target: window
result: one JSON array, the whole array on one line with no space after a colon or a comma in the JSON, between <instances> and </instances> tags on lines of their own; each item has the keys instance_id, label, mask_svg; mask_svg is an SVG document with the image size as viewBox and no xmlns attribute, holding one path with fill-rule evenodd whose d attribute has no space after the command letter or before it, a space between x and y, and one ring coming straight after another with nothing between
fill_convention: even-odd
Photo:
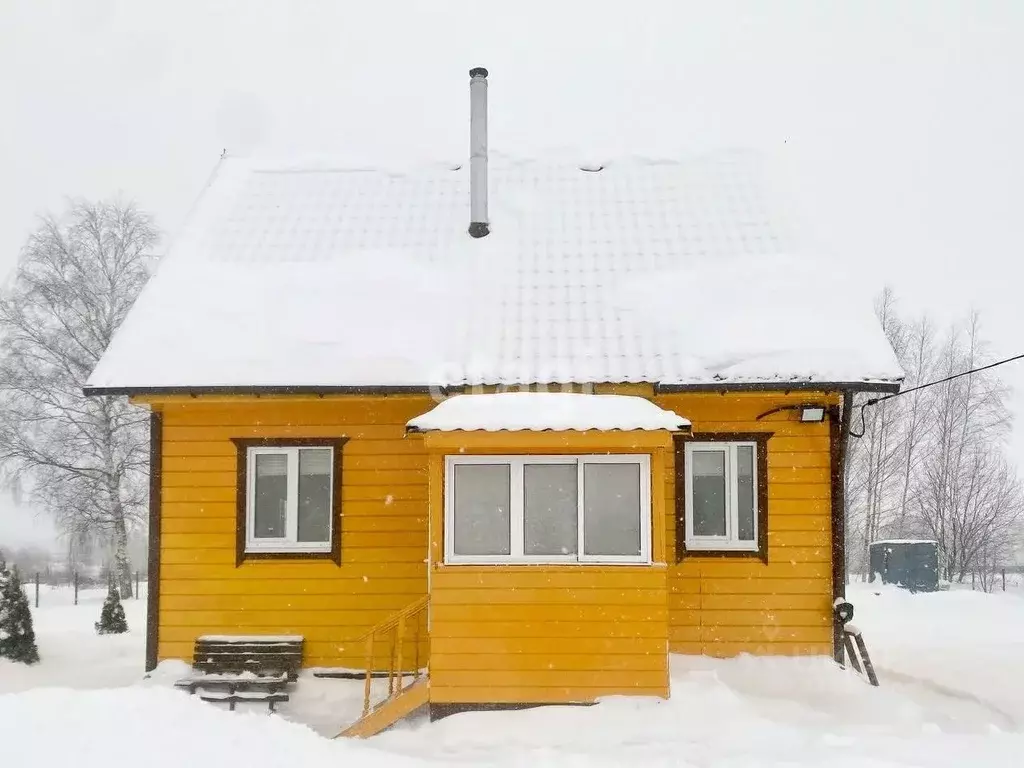
<instances>
[{"instance_id":1,"label":"window","mask_svg":"<svg viewBox=\"0 0 1024 768\"><path fill-rule=\"evenodd\" d=\"M771 434L763 434L683 438L677 443L677 505L681 505L680 518L682 524L677 534L684 546L679 550L699 553L756 554L766 557L767 510L766 505L767 440Z\"/></svg>"},{"instance_id":2,"label":"window","mask_svg":"<svg viewBox=\"0 0 1024 768\"><path fill-rule=\"evenodd\" d=\"M446 516L445 561L449 563L557 562L650 563L650 463L647 455L600 455L590 456L450 456L446 460Z\"/></svg>"},{"instance_id":3,"label":"window","mask_svg":"<svg viewBox=\"0 0 1024 768\"><path fill-rule=\"evenodd\" d=\"M344 440L324 439L294 441L236 440L239 456L239 560L263 556L317 556L338 557L337 495L340 491L340 451Z\"/></svg>"}]
</instances>

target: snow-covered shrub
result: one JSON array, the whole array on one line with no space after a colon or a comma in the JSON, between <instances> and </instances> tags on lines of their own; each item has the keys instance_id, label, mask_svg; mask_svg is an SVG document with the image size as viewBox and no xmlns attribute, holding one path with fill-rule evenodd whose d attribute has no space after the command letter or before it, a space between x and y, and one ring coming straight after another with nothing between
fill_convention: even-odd
<instances>
[{"instance_id":1,"label":"snow-covered shrub","mask_svg":"<svg viewBox=\"0 0 1024 768\"><path fill-rule=\"evenodd\" d=\"M4 562L0 560L0 657L27 664L39 662L39 656L36 644L30 607L17 570L8 570Z\"/></svg>"},{"instance_id":2,"label":"snow-covered shrub","mask_svg":"<svg viewBox=\"0 0 1024 768\"><path fill-rule=\"evenodd\" d=\"M100 621L95 624L96 631L100 634L118 634L128 632L128 627L124 611L117 588L112 581L108 590L108 594L104 602L101 614Z\"/></svg>"}]
</instances>

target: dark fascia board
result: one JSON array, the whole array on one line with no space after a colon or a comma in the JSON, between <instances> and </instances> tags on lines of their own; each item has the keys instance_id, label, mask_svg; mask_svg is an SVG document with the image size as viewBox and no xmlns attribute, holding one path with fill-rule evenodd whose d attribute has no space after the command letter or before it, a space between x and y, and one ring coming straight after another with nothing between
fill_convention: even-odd
<instances>
[{"instance_id":1,"label":"dark fascia board","mask_svg":"<svg viewBox=\"0 0 1024 768\"><path fill-rule=\"evenodd\" d=\"M760 392L823 391L843 391L861 393L898 393L901 387L901 381L882 382L785 382L774 382L706 383L680 384L656 384L655 388L657 393L708 392L750 391Z\"/></svg>"},{"instance_id":2,"label":"dark fascia board","mask_svg":"<svg viewBox=\"0 0 1024 768\"><path fill-rule=\"evenodd\" d=\"M361 395L411 394L427 394L438 391L446 393L446 389L423 386L262 386L195 386L143 387L87 387L83 389L84 396L110 396L185 395L195 396L206 395L315 395L340 394Z\"/></svg>"},{"instance_id":3,"label":"dark fascia board","mask_svg":"<svg viewBox=\"0 0 1024 768\"><path fill-rule=\"evenodd\" d=\"M245 386L199 386L138 387L85 387L82 392L87 396L232 395L321 395L338 394L359 395L430 394L439 392L444 395L463 390L463 386L455 385L442 387L425 385L397 386L263 385ZM817 391L839 391L885 393L897 393L900 389L901 381L887 382L766 382L661 384L653 383L656 393L753 391L766 392ZM556 382L544 386L560 386ZM524 382L523 386L533 386Z\"/></svg>"}]
</instances>

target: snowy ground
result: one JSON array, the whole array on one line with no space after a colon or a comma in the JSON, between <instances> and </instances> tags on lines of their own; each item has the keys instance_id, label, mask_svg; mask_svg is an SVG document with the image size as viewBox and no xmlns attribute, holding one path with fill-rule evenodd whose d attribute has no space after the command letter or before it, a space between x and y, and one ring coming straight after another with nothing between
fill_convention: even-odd
<instances>
[{"instance_id":1,"label":"snowy ground","mask_svg":"<svg viewBox=\"0 0 1024 768\"><path fill-rule=\"evenodd\" d=\"M140 683L144 637L144 600L125 603L132 633L121 637L97 637L92 629L104 595L84 592L79 607L72 606L68 594L43 592L40 609L34 612L43 663L30 668L0 662L0 739L13 764L72 763L83 768L135 766L142 758L154 768L243 760L249 767L335 764L348 760L364 766L441 765L532 765L819 766L1020 766L1024 757L1024 589L990 595L962 590L920 595L869 585L852 585L850 595L883 684L876 690L823 659L736 659L726 661L673 657L671 701L613 698L591 708L555 707L515 712L462 714L431 724L422 719L405 723L367 742L330 741L319 736L335 732L357 714L361 699L360 683L303 679L281 718L257 713L228 713L165 688L184 668L167 663L154 678ZM118 733L116 739L96 738L100 733Z\"/></svg>"},{"instance_id":2,"label":"snowy ground","mask_svg":"<svg viewBox=\"0 0 1024 768\"><path fill-rule=\"evenodd\" d=\"M74 593L72 588L40 586L40 608L33 608L33 622L42 663L29 667L0 659L0 694L20 691L39 686L60 686L79 689L124 686L139 681L144 671L146 585L142 584L142 598L122 601L130 632L124 635L98 636L93 625L99 620L107 589L80 589L78 606L74 605ZM31 605L34 598L34 587L27 584L26 589Z\"/></svg>"},{"instance_id":3,"label":"snowy ground","mask_svg":"<svg viewBox=\"0 0 1024 768\"><path fill-rule=\"evenodd\" d=\"M913 594L894 588L880 590L869 585L854 585L850 592L857 613L855 623L863 630L880 676L889 687L905 687L909 693L921 689L965 701L974 700L998 715L993 722L998 725L1008 722L1013 729L1024 731L1024 589L1008 583L1008 591L989 595L955 587L947 592Z\"/></svg>"}]
</instances>

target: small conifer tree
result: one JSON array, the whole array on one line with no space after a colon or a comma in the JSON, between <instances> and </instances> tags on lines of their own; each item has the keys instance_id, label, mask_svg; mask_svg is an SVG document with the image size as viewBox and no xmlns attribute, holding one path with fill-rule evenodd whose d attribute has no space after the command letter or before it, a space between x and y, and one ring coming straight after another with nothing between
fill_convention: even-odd
<instances>
[{"instance_id":1,"label":"small conifer tree","mask_svg":"<svg viewBox=\"0 0 1024 768\"><path fill-rule=\"evenodd\" d=\"M40 661L33 628L31 611L17 570L11 571L7 570L5 564L0 561L0 657L27 664L32 664Z\"/></svg>"},{"instance_id":2,"label":"small conifer tree","mask_svg":"<svg viewBox=\"0 0 1024 768\"><path fill-rule=\"evenodd\" d=\"M100 634L118 634L128 632L128 627L123 606L117 589L111 581L101 614L100 621L95 624L96 631Z\"/></svg>"}]
</instances>

